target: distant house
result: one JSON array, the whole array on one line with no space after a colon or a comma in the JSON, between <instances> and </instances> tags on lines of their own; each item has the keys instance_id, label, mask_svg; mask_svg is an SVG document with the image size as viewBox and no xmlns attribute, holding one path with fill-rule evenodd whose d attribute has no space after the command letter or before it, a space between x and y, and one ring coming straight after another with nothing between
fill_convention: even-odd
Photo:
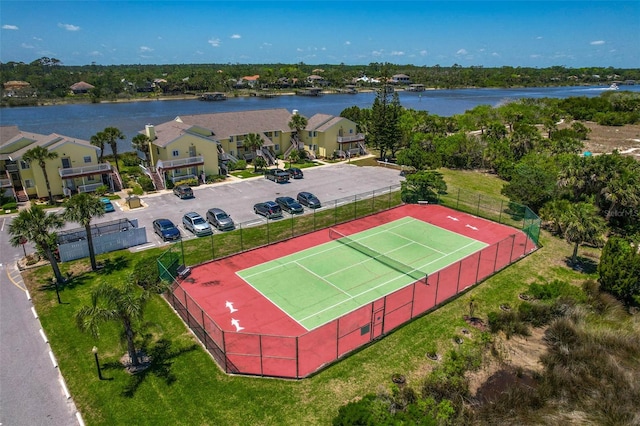
<instances>
[{"instance_id":1,"label":"distant house","mask_svg":"<svg viewBox=\"0 0 640 426\"><path fill-rule=\"evenodd\" d=\"M120 177L108 162L98 163L98 148L86 141L56 134L43 135L22 131L16 126L2 126L0 130L0 183L3 193L14 196L18 201L25 201L29 198L44 198L49 197L42 169L36 164L31 164L23 160L24 153L35 147L40 146L58 154L57 158L46 161L46 168L51 190L53 196L65 196L81 192L93 192L100 186L105 184L113 190L121 190Z\"/></svg>"},{"instance_id":2,"label":"distant house","mask_svg":"<svg viewBox=\"0 0 640 426\"><path fill-rule=\"evenodd\" d=\"M307 82L315 86L325 86L329 84L329 82L321 76L313 74L307 77Z\"/></svg>"},{"instance_id":3,"label":"distant house","mask_svg":"<svg viewBox=\"0 0 640 426\"><path fill-rule=\"evenodd\" d=\"M394 75L393 75L390 82L393 84L410 84L411 82L410 78L408 75L402 74L396 74Z\"/></svg>"},{"instance_id":4,"label":"distant house","mask_svg":"<svg viewBox=\"0 0 640 426\"><path fill-rule=\"evenodd\" d=\"M80 81L70 86L70 88L73 94L84 94L91 90L95 88L96 87L92 85L83 81Z\"/></svg>"},{"instance_id":5,"label":"distant house","mask_svg":"<svg viewBox=\"0 0 640 426\"><path fill-rule=\"evenodd\" d=\"M31 88L30 83L23 81L14 81L8 81L3 84L4 93L3 96L10 97L20 97L29 96L34 93Z\"/></svg>"},{"instance_id":6,"label":"distant house","mask_svg":"<svg viewBox=\"0 0 640 426\"><path fill-rule=\"evenodd\" d=\"M234 87L237 88L241 88L245 87L254 88L258 84L260 77L259 75L255 75L251 76L245 76L241 78L235 83Z\"/></svg>"}]
</instances>

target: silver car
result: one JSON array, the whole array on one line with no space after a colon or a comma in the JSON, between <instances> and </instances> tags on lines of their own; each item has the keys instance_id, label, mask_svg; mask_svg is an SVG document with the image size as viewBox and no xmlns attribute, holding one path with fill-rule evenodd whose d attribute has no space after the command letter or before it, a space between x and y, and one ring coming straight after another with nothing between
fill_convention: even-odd
<instances>
[{"instance_id":1,"label":"silver car","mask_svg":"<svg viewBox=\"0 0 640 426\"><path fill-rule=\"evenodd\" d=\"M206 217L209 223L216 228L223 231L226 231L235 229L235 223L231 218L224 210L217 208L212 208L207 211Z\"/></svg>"},{"instance_id":2,"label":"silver car","mask_svg":"<svg viewBox=\"0 0 640 426\"><path fill-rule=\"evenodd\" d=\"M197 236L211 235L213 231L211 227L204 218L195 212L190 212L183 215L182 222L185 228L190 231Z\"/></svg>"}]
</instances>

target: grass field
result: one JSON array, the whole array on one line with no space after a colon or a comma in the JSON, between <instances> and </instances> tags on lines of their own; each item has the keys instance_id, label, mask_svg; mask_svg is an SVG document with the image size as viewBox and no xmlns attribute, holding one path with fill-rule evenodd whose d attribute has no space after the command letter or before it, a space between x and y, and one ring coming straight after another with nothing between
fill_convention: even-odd
<instances>
[{"instance_id":1,"label":"grass field","mask_svg":"<svg viewBox=\"0 0 640 426\"><path fill-rule=\"evenodd\" d=\"M154 360L153 365L141 375L129 376L118 364L126 349L119 337L119 329L113 326L104 327L99 341L77 331L73 317L78 308L90 302L90 292L102 279L115 283L125 281L138 261L153 262L161 252L155 249L136 254L121 252L100 256L99 260L105 267L97 272L89 272L88 259L62 264L63 272L71 272L73 279L60 293L64 304L58 305L50 281L50 267L27 271L24 275L42 324L76 404L88 425L136 424L141 425L235 425L239 424L270 425L330 424L340 406L382 387L390 389L393 385L390 379L394 373L406 375L409 384L418 384L434 366L424 355L431 347L441 353L454 346L452 339L466 324L462 316L468 313L469 299L474 297L477 317L484 317L503 303L517 304L519 294L535 281L561 279L576 283L586 277L566 267L565 261L573 249L563 241L542 233L543 248L491 278L479 286L437 310L408 324L397 331L308 379L292 381L226 376L221 371L167 304L159 297L153 298L147 308L144 347ZM461 186L471 185L496 192L501 185L490 175L447 172L446 179ZM98 346L106 380L98 381L91 347ZM584 249L581 253L597 261L598 250ZM477 333L471 338L480 344L481 334Z\"/></svg>"}]
</instances>

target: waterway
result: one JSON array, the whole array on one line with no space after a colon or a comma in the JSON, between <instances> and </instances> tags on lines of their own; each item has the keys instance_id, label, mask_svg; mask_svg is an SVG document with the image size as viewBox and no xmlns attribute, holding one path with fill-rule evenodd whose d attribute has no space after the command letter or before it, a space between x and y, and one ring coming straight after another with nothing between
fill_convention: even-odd
<instances>
[{"instance_id":1,"label":"waterway","mask_svg":"<svg viewBox=\"0 0 640 426\"><path fill-rule=\"evenodd\" d=\"M289 95L270 98L246 97L230 98L224 101L205 102L195 99L189 100L148 101L90 104L70 104L30 107L0 108L0 126L17 125L21 130L42 134L54 133L78 139L89 140L91 136L107 127L118 127L125 135L125 139L119 142L119 152L131 151L131 139L148 124L158 124L172 120L177 116L184 115L281 108L291 111L297 110L306 117L319 113L338 115L345 109L354 106L370 109L375 98L375 92L365 92L356 94L331 94L315 97ZM526 98L565 98L575 96L595 97L607 90L607 86L573 86L567 87L523 88L511 89L471 89L429 90L421 92L398 92L402 106L409 109L425 110L434 115L449 116L462 113L479 105L490 105L495 107L511 100ZM621 89L640 92L640 85L622 87Z\"/></svg>"}]
</instances>

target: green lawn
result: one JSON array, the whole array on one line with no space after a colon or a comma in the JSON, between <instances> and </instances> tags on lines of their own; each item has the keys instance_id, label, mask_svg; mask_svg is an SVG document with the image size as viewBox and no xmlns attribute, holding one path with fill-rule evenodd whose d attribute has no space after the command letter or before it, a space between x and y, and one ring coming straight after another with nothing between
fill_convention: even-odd
<instances>
[{"instance_id":1,"label":"green lawn","mask_svg":"<svg viewBox=\"0 0 640 426\"><path fill-rule=\"evenodd\" d=\"M79 307L89 303L91 290L103 279L115 283L126 279L135 263L141 258L153 263L160 253L157 248L133 255L126 251L100 256L98 260L106 266L100 272L88 272L88 260L62 264L63 272L72 272L72 281L61 290L62 305L58 305L54 290L48 284L52 275L48 267L26 272L24 276L42 323L77 406L88 425L140 424L221 425L271 425L330 424L340 406L380 387L392 388L391 374L402 373L415 388L434 364L425 357L426 350L436 347L440 353L454 345L452 339L466 324L462 317L468 310L469 298L474 296L477 316L484 317L504 302L517 306L519 293L534 281L559 278L575 282L586 277L564 266L564 259L571 254L571 246L543 232L542 237L543 248L446 305L415 321L308 379L296 381L227 376L222 372L164 300L157 296L149 304L146 313L147 324L143 338L146 351L153 356L154 364L143 374L131 377L121 369L118 361L126 350L115 327L104 327L99 341L80 333L75 326L73 315ZM98 381L91 347L98 346L106 380ZM473 175L456 176L454 172L448 179L457 179L461 187L468 179L477 182L478 177ZM581 254L597 257L597 251L582 250ZM486 186L499 187L486 176ZM480 334L475 332L474 339L480 339Z\"/></svg>"}]
</instances>

